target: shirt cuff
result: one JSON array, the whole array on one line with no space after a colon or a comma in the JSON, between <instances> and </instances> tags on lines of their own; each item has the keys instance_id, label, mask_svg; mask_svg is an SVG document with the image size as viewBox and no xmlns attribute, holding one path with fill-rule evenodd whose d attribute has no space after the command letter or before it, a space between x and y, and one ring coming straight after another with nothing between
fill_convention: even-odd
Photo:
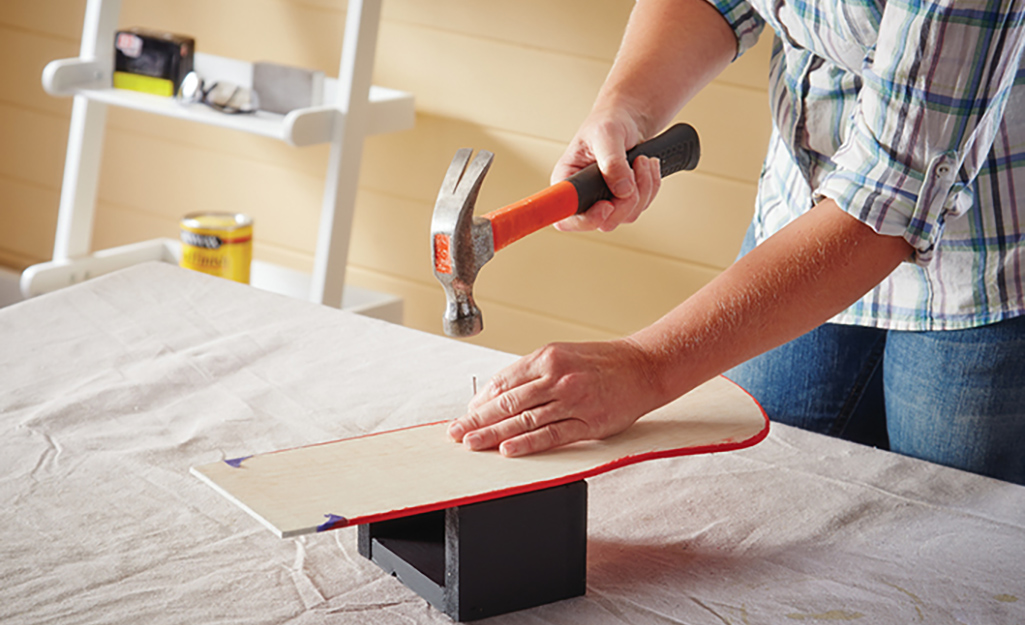
<instances>
[{"instance_id":1,"label":"shirt cuff","mask_svg":"<svg viewBox=\"0 0 1025 625\"><path fill-rule=\"evenodd\" d=\"M737 52L735 59L739 57L756 43L765 23L761 17L746 0L706 0L718 10L735 34L737 41Z\"/></svg>"},{"instance_id":2,"label":"shirt cuff","mask_svg":"<svg viewBox=\"0 0 1025 625\"><path fill-rule=\"evenodd\" d=\"M852 136L833 158L836 169L826 176L814 193L815 203L824 198L831 198L845 211L871 227L879 234L902 237L915 249L914 260L920 266L928 265L942 236L946 220L962 215L971 207L973 200L971 192L958 178L960 159L955 151L943 152L929 159L925 172L915 170L896 160L863 128L856 128Z\"/></svg>"}]
</instances>

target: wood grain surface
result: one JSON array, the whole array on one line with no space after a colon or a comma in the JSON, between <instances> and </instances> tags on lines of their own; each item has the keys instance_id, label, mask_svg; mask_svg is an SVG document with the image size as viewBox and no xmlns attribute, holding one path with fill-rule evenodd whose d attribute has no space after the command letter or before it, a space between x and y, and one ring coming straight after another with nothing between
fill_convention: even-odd
<instances>
[{"instance_id":1,"label":"wood grain surface","mask_svg":"<svg viewBox=\"0 0 1025 625\"><path fill-rule=\"evenodd\" d=\"M633 463L660 458L733 450L756 444L768 434L768 420L753 398L721 376L644 417L626 431L603 441L590 441L523 458L504 458L495 451L470 452L446 436L447 421L208 464L192 468L191 472L246 510L282 538L394 518L521 493L575 481Z\"/></svg>"}]
</instances>

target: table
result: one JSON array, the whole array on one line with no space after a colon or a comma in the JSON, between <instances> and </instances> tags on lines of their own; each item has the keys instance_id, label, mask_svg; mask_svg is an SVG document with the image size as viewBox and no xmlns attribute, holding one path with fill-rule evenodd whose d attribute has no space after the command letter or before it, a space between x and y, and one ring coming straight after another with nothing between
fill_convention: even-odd
<instances>
[{"instance_id":1,"label":"table","mask_svg":"<svg viewBox=\"0 0 1025 625\"><path fill-rule=\"evenodd\" d=\"M0 623L448 623L449 619L357 554L355 527L283 540L192 476L189 466L459 416L471 394L472 377L483 380L513 360L513 356L151 262L0 310ZM767 440L748 450L645 462L590 479L587 596L490 619L496 623L640 623L737 624L854 621L860 623L1025 623L1025 488L774 424Z\"/></svg>"}]
</instances>

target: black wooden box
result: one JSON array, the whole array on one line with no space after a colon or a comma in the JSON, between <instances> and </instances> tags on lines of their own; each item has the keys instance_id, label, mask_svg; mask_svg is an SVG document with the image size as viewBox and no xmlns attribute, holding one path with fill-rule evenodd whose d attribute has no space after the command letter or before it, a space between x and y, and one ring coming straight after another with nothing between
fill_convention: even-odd
<instances>
[{"instance_id":1,"label":"black wooden box","mask_svg":"<svg viewBox=\"0 0 1025 625\"><path fill-rule=\"evenodd\" d=\"M570 484L398 519L363 525L358 528L358 548L361 555L368 558L441 611L458 621L468 621L532 607L585 594L586 585L586 545L587 485L582 480Z\"/></svg>"}]
</instances>

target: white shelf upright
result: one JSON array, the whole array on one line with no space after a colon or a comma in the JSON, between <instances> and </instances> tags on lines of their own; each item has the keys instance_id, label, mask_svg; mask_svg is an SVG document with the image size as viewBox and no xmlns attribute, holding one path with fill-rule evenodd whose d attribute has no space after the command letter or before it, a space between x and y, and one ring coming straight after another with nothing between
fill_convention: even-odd
<instances>
[{"instance_id":1,"label":"white shelf upright","mask_svg":"<svg viewBox=\"0 0 1025 625\"><path fill-rule=\"evenodd\" d=\"M348 0L338 79L325 79L324 105L295 110L286 115L259 112L247 115L227 115L203 106L181 106L175 99L113 88L114 40L121 0L87 0L79 57L49 62L43 73L43 88L52 95L74 97L52 260L26 268L21 277L21 291L27 298L146 260L177 262L180 251L174 239L156 239L91 253L90 249L108 104L246 132L277 139L298 147L324 143L331 143L312 276L254 260L251 283L255 286L401 323L401 298L345 286L344 281L363 145L367 136L412 128L414 121L414 103L412 94L370 85L382 0ZM252 67L248 62L196 52L193 66L200 76L251 87Z\"/></svg>"}]
</instances>

